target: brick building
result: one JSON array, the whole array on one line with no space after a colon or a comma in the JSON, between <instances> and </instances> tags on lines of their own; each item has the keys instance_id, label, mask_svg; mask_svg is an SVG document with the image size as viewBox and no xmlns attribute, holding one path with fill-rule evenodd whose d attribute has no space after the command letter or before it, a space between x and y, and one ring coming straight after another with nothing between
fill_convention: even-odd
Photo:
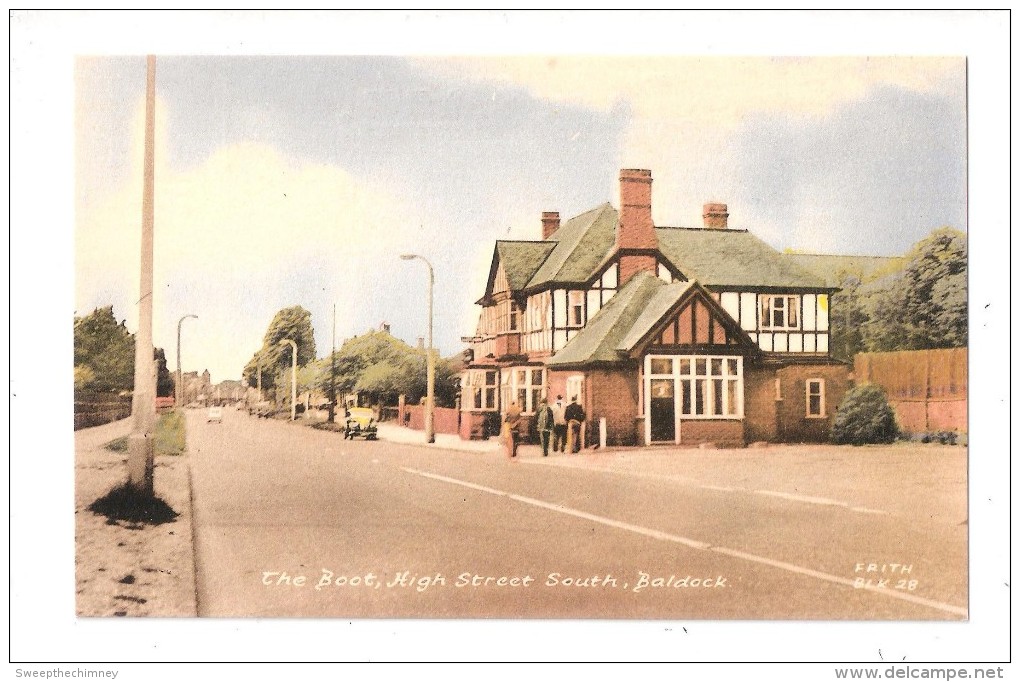
<instances>
[{"instance_id":1,"label":"brick building","mask_svg":"<svg viewBox=\"0 0 1020 682\"><path fill-rule=\"evenodd\" d=\"M606 445L670 443L739 446L753 441L814 442L827 438L833 415L848 385L849 367L829 357L829 300L835 288L743 229L729 228L726 204L705 203L703 228L659 227L652 223L650 170L621 170L619 211L607 203L561 223L558 212L542 213L542 240L496 242L476 335L470 339L469 361L462 376L461 436L468 439L498 433L500 411L513 400L531 417L541 397L577 398L587 412L587 443L600 442L600 423L604 423Z\"/></svg>"}]
</instances>

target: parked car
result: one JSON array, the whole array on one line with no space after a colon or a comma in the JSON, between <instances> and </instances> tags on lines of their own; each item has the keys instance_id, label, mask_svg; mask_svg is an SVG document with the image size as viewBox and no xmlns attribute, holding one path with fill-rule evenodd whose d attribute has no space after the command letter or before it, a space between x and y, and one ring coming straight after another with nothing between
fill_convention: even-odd
<instances>
[{"instance_id":1,"label":"parked car","mask_svg":"<svg viewBox=\"0 0 1020 682\"><path fill-rule=\"evenodd\" d=\"M223 412L222 407L218 406L213 406L209 408L207 415L207 423L217 422L218 423L222 423L223 416Z\"/></svg>"},{"instance_id":2,"label":"parked car","mask_svg":"<svg viewBox=\"0 0 1020 682\"><path fill-rule=\"evenodd\" d=\"M345 425L345 439L353 439L357 437L362 437L368 440L376 440L378 428L375 422L375 416L373 411L369 408L351 408L347 411Z\"/></svg>"}]
</instances>

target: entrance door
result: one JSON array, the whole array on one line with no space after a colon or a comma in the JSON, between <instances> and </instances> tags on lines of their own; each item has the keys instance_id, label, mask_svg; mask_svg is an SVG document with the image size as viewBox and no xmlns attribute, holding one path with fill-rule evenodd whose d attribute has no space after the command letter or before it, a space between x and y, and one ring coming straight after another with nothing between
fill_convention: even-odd
<instances>
[{"instance_id":1,"label":"entrance door","mask_svg":"<svg viewBox=\"0 0 1020 682\"><path fill-rule=\"evenodd\" d=\"M651 442L674 442L676 438L676 409L674 395L674 379L651 379L650 384L650 428Z\"/></svg>"}]
</instances>

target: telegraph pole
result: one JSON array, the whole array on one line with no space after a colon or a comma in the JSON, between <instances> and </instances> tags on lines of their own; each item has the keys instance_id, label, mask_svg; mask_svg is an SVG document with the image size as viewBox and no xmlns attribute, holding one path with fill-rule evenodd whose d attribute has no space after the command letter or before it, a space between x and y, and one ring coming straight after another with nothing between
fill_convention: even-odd
<instances>
[{"instance_id":1,"label":"telegraph pole","mask_svg":"<svg viewBox=\"0 0 1020 682\"><path fill-rule=\"evenodd\" d=\"M330 382L329 399L328 420L331 424L335 422L335 408L336 390L335 386L336 374L335 354L336 310L336 305L334 302L333 307L333 320L331 350L331 367Z\"/></svg>"},{"instance_id":2,"label":"telegraph pole","mask_svg":"<svg viewBox=\"0 0 1020 682\"><path fill-rule=\"evenodd\" d=\"M154 493L153 485L155 408L156 380L152 333L153 311L154 169L155 105L155 56L148 55L147 62L142 212L142 222L138 329L135 340L134 388L132 398L133 429L129 439L128 486L138 493L151 497Z\"/></svg>"}]
</instances>

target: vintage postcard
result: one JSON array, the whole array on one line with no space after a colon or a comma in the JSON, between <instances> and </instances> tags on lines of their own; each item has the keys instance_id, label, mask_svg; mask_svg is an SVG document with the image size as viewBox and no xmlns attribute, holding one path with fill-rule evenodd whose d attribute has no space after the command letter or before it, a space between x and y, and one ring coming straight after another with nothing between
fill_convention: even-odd
<instances>
[{"instance_id":1,"label":"vintage postcard","mask_svg":"<svg viewBox=\"0 0 1020 682\"><path fill-rule=\"evenodd\" d=\"M925 659L937 658L945 627L967 627L988 583L974 574L973 459L991 454L971 449L973 329L968 200L968 55L957 51L717 51L603 50L611 17L549 13L536 25L600 35L588 50L399 50L185 50L75 51L67 65L73 86L74 616L89 625L129 618L288 625L295 619L469 632L475 627L640 628L695 661L782 660L887 660L829 637L811 653L784 647L792 632L891 627ZM723 636L745 626L772 628L762 638L689 650L689 632ZM619 21L687 20L721 29L729 16L622 13ZM483 35L495 14L446 16L447 30L468 20ZM323 15L348 34L373 16ZM312 17L280 13L282 26L301 26ZM605 654L573 646L569 657L603 659Z\"/></svg>"}]
</instances>

